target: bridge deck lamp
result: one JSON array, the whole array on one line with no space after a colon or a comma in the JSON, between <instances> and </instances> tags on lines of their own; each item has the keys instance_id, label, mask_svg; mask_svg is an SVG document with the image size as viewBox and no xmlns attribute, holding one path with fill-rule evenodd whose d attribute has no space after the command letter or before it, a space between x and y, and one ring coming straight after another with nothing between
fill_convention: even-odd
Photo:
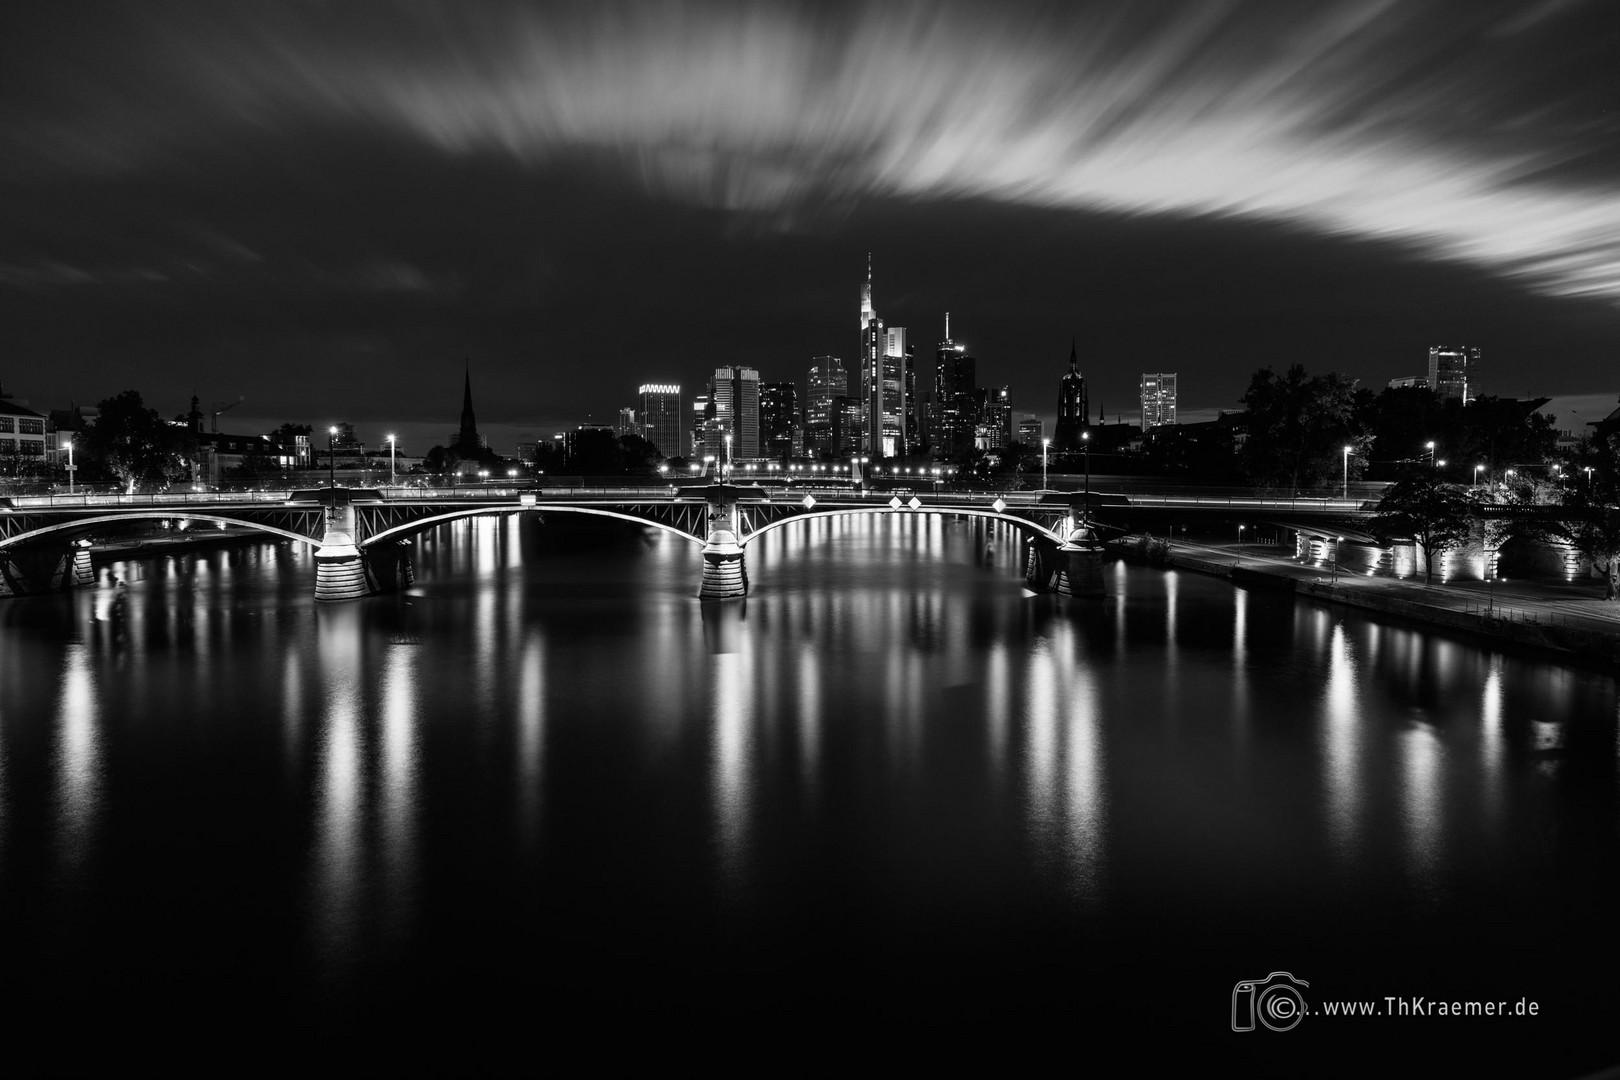
<instances>
[{"instance_id":1,"label":"bridge deck lamp","mask_svg":"<svg viewBox=\"0 0 1620 1080\"><path fill-rule=\"evenodd\" d=\"M1043 470L1042 483L1042 490L1045 491L1047 487L1048 452L1051 440L1048 438L1042 438L1042 466Z\"/></svg>"},{"instance_id":2,"label":"bridge deck lamp","mask_svg":"<svg viewBox=\"0 0 1620 1080\"><path fill-rule=\"evenodd\" d=\"M335 439L338 429L335 425L329 428L329 476L330 486L335 488Z\"/></svg>"},{"instance_id":3,"label":"bridge deck lamp","mask_svg":"<svg viewBox=\"0 0 1620 1080\"><path fill-rule=\"evenodd\" d=\"M396 437L393 433L386 436L390 446L390 486L397 484L396 475Z\"/></svg>"}]
</instances>

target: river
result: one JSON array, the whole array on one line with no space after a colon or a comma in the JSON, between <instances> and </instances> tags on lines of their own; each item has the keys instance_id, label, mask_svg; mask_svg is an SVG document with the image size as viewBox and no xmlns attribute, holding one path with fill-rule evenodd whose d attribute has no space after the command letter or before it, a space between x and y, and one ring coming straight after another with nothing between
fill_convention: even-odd
<instances>
[{"instance_id":1,"label":"river","mask_svg":"<svg viewBox=\"0 0 1620 1080\"><path fill-rule=\"evenodd\" d=\"M354 1055L377 1071L533 1071L583 1048L601 1068L646 1057L742 1072L814 1062L960 1063L982 1053L1013 1069L1057 1051L1076 1069L1123 1045L1140 1071L1232 1059L1257 1072L1521 1064L1541 1075L1577 1075L1612 1061L1617 884L1617 690L1614 678L1196 575L1112 565L1102 603L1031 595L1022 588L1018 537L999 526L910 517L821 520L771 533L748 551L753 594L744 602L699 604L697 550L674 537L510 519L459 522L421 538L410 593L317 606L311 555L292 545L252 545L107 565L128 586L0 601L0 941L14 1054L31 1046L51 1072L97 1071L150 1059L181 1073L256 1063L322 1068ZM1506 1003L1506 1016L1436 1015L1449 1002ZM1349 1019L1325 1014L1337 1001L1372 1001L1386 1015ZM1268 990L1285 1008L1237 1033Z\"/></svg>"}]
</instances>

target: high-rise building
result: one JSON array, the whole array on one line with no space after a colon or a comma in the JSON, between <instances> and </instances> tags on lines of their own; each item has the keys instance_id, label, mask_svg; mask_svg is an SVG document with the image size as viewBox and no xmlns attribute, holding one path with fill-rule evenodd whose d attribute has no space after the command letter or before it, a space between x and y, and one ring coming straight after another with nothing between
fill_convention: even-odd
<instances>
[{"instance_id":1,"label":"high-rise building","mask_svg":"<svg viewBox=\"0 0 1620 1080\"><path fill-rule=\"evenodd\" d=\"M1465 405L1476 397L1481 349L1467 346L1436 346L1429 349L1428 386L1440 400L1460 399Z\"/></svg>"},{"instance_id":2,"label":"high-rise building","mask_svg":"<svg viewBox=\"0 0 1620 1080\"><path fill-rule=\"evenodd\" d=\"M661 455L668 457L678 456L682 445L681 432L682 416L679 384L642 384L639 389L641 399L640 434L655 447Z\"/></svg>"},{"instance_id":3,"label":"high-rise building","mask_svg":"<svg viewBox=\"0 0 1620 1080\"><path fill-rule=\"evenodd\" d=\"M976 360L965 353L965 345L955 342L951 337L947 312L945 326L945 339L936 345L934 378L933 429L929 435L935 459L949 460L972 447L978 418L976 414L977 404Z\"/></svg>"},{"instance_id":4,"label":"high-rise building","mask_svg":"<svg viewBox=\"0 0 1620 1080\"><path fill-rule=\"evenodd\" d=\"M798 410L795 384L790 382L760 384L759 397L759 419L761 450L765 456L782 461L794 455L793 442Z\"/></svg>"},{"instance_id":5,"label":"high-rise building","mask_svg":"<svg viewBox=\"0 0 1620 1080\"><path fill-rule=\"evenodd\" d=\"M884 347L880 365L881 381L878 397L879 414L877 436L878 454L883 457L902 457L907 454L906 419L908 411L907 391L907 370L910 354L907 344L907 332L905 327L886 327L883 333Z\"/></svg>"},{"instance_id":6,"label":"high-rise building","mask_svg":"<svg viewBox=\"0 0 1620 1080\"><path fill-rule=\"evenodd\" d=\"M985 449L996 450L1006 449L1013 442L1013 410L1010 398L1010 389L1004 386L997 389L991 389L984 392L985 403L981 412L982 420L980 426L986 434Z\"/></svg>"},{"instance_id":7,"label":"high-rise building","mask_svg":"<svg viewBox=\"0 0 1620 1080\"><path fill-rule=\"evenodd\" d=\"M883 367L887 346L884 323L875 311L873 301L872 260L869 252L867 277L861 289L861 328L860 345L861 373L861 393L864 434L860 449L872 458L882 457Z\"/></svg>"},{"instance_id":8,"label":"high-rise building","mask_svg":"<svg viewBox=\"0 0 1620 1080\"><path fill-rule=\"evenodd\" d=\"M692 460L699 461L710 452L706 440L711 409L710 397L706 394L699 394L694 397L690 420L690 456Z\"/></svg>"},{"instance_id":9,"label":"high-rise building","mask_svg":"<svg viewBox=\"0 0 1620 1080\"><path fill-rule=\"evenodd\" d=\"M1044 438L1044 423L1036 414L1026 414L1018 423L1017 440L1026 446L1039 448Z\"/></svg>"},{"instance_id":10,"label":"high-rise building","mask_svg":"<svg viewBox=\"0 0 1620 1080\"><path fill-rule=\"evenodd\" d=\"M617 436L635 435L640 437L643 433L637 423L636 412L634 407L621 407L618 412L618 419L614 430Z\"/></svg>"},{"instance_id":11,"label":"high-rise building","mask_svg":"<svg viewBox=\"0 0 1620 1080\"><path fill-rule=\"evenodd\" d=\"M1142 373L1140 384L1142 429L1145 434L1151 427L1177 424L1177 377L1175 373Z\"/></svg>"},{"instance_id":12,"label":"high-rise building","mask_svg":"<svg viewBox=\"0 0 1620 1080\"><path fill-rule=\"evenodd\" d=\"M1077 348L1071 339L1071 353L1067 372L1060 380L1058 408L1053 444L1057 448L1063 450L1073 450L1081 447L1083 433L1090 425L1089 398L1085 380L1078 368Z\"/></svg>"},{"instance_id":13,"label":"high-rise building","mask_svg":"<svg viewBox=\"0 0 1620 1080\"><path fill-rule=\"evenodd\" d=\"M711 390L714 413L714 423L722 436L728 434L732 437L729 456L736 461L760 457L759 400L759 375L757 369L735 366L715 369ZM708 453L716 453L717 449L711 446ZM723 442L718 448L719 452L724 452Z\"/></svg>"},{"instance_id":14,"label":"high-rise building","mask_svg":"<svg viewBox=\"0 0 1620 1080\"><path fill-rule=\"evenodd\" d=\"M847 376L840 359L830 356L813 357L807 380L808 391L804 404L805 454L812 457L840 452L834 445L834 400L848 395Z\"/></svg>"}]
</instances>

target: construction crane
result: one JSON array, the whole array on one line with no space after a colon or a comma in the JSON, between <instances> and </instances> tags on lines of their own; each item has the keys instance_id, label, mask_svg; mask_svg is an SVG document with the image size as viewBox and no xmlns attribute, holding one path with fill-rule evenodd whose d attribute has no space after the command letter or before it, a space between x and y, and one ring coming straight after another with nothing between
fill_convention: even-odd
<instances>
[{"instance_id":1,"label":"construction crane","mask_svg":"<svg viewBox=\"0 0 1620 1080\"><path fill-rule=\"evenodd\" d=\"M245 397L239 395L236 401L228 403L214 403L212 407L211 416L211 425L210 429L212 433L218 433L218 418L220 414L242 403Z\"/></svg>"}]
</instances>

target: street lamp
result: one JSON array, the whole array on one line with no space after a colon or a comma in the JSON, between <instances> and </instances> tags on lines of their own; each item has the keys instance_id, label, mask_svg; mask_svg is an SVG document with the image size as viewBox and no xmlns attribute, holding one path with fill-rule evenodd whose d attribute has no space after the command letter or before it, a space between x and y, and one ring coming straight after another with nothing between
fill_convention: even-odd
<instances>
[{"instance_id":1,"label":"street lamp","mask_svg":"<svg viewBox=\"0 0 1620 1080\"><path fill-rule=\"evenodd\" d=\"M1085 518L1089 524L1089 477L1090 473L1089 464L1089 430L1081 432L1081 437L1084 444L1085 454L1085 477L1084 504Z\"/></svg>"},{"instance_id":2,"label":"street lamp","mask_svg":"<svg viewBox=\"0 0 1620 1080\"><path fill-rule=\"evenodd\" d=\"M1042 489L1044 492L1047 488L1048 453L1051 439L1047 438L1043 438L1043 455L1042 462L1043 466Z\"/></svg>"},{"instance_id":3,"label":"street lamp","mask_svg":"<svg viewBox=\"0 0 1620 1080\"><path fill-rule=\"evenodd\" d=\"M725 460L722 467L722 476L728 478L733 469L732 462L732 435L728 432L725 436Z\"/></svg>"},{"instance_id":4,"label":"street lamp","mask_svg":"<svg viewBox=\"0 0 1620 1080\"><path fill-rule=\"evenodd\" d=\"M335 439L338 429L335 425L329 428L329 476L330 486L335 488Z\"/></svg>"},{"instance_id":5,"label":"street lamp","mask_svg":"<svg viewBox=\"0 0 1620 1080\"><path fill-rule=\"evenodd\" d=\"M1238 542L1240 546L1243 541L1243 533L1246 526L1243 524L1237 524Z\"/></svg>"},{"instance_id":6,"label":"street lamp","mask_svg":"<svg viewBox=\"0 0 1620 1080\"><path fill-rule=\"evenodd\" d=\"M1428 452L1428 456L1432 468L1435 464L1436 452L1436 445L1434 441L1429 441L1424 444Z\"/></svg>"},{"instance_id":7,"label":"street lamp","mask_svg":"<svg viewBox=\"0 0 1620 1080\"><path fill-rule=\"evenodd\" d=\"M1587 493L1590 497L1593 469L1593 467L1587 465L1583 470L1586 475L1587 487Z\"/></svg>"},{"instance_id":8,"label":"street lamp","mask_svg":"<svg viewBox=\"0 0 1620 1080\"><path fill-rule=\"evenodd\" d=\"M390 486L396 485L396 436L389 433L386 437L390 445Z\"/></svg>"},{"instance_id":9,"label":"street lamp","mask_svg":"<svg viewBox=\"0 0 1620 1080\"><path fill-rule=\"evenodd\" d=\"M74 476L76 471L76 467L74 463L74 439L70 436L66 443L69 461L66 470L68 474L69 484L69 494L73 495L75 491L74 482Z\"/></svg>"},{"instance_id":10,"label":"street lamp","mask_svg":"<svg viewBox=\"0 0 1620 1080\"><path fill-rule=\"evenodd\" d=\"M1347 445L1343 449L1343 481L1342 498L1348 499L1348 459L1352 451L1352 447Z\"/></svg>"},{"instance_id":11,"label":"street lamp","mask_svg":"<svg viewBox=\"0 0 1620 1080\"><path fill-rule=\"evenodd\" d=\"M1474 486L1478 487L1480 483L1481 473L1485 468L1485 464L1477 464L1474 468Z\"/></svg>"},{"instance_id":12,"label":"street lamp","mask_svg":"<svg viewBox=\"0 0 1620 1080\"><path fill-rule=\"evenodd\" d=\"M1336 584L1339 562L1340 545L1342 544L1343 537L1338 535L1335 539L1335 549L1333 571L1333 583Z\"/></svg>"}]
</instances>

